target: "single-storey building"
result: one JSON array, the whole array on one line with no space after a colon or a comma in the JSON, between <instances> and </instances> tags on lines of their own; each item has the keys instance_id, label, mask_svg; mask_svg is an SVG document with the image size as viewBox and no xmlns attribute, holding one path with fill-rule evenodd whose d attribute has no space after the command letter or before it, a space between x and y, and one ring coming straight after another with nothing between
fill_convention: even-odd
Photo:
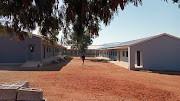
<instances>
[{"instance_id":1,"label":"single-storey building","mask_svg":"<svg viewBox=\"0 0 180 101\"><path fill-rule=\"evenodd\" d=\"M84 53L86 57L87 56L93 56L94 57L99 56L99 54L100 50L97 50L103 46L99 45L90 45L89 47L88 45L86 52ZM67 55L72 56L78 56L81 54L79 54L77 49L70 46L66 46L67 50Z\"/></svg>"},{"instance_id":2,"label":"single-storey building","mask_svg":"<svg viewBox=\"0 0 180 101\"><path fill-rule=\"evenodd\" d=\"M106 47L100 48L100 52L99 56L108 58L114 61L118 61L118 65L119 65L122 67L132 70L142 69L147 70L165 70L180 71L180 38L164 33L159 35L158 35L141 39L124 42L117 44L113 46Z\"/></svg>"},{"instance_id":3,"label":"single-storey building","mask_svg":"<svg viewBox=\"0 0 180 101\"><path fill-rule=\"evenodd\" d=\"M11 41L9 37L5 36L4 35L0 37L0 64L7 65L14 64L23 64L29 62L34 63L32 62L33 60L36 65L38 62L38 66L39 64L43 65L48 64L57 59L64 54L65 54L66 50L66 48L58 44L55 44L53 45L43 37L40 37L42 36L32 34L32 38L28 37L30 36L25 36L24 39L26 40L22 41L17 41L17 38L13 38Z\"/></svg>"}]
</instances>

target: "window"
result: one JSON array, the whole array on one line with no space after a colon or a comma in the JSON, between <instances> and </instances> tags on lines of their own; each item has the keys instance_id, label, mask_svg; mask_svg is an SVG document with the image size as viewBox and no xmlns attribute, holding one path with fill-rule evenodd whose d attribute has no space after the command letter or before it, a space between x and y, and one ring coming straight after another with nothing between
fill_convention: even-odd
<instances>
[{"instance_id":1,"label":"window","mask_svg":"<svg viewBox=\"0 0 180 101\"><path fill-rule=\"evenodd\" d=\"M126 57L128 57L128 51L126 51Z\"/></svg>"},{"instance_id":2,"label":"window","mask_svg":"<svg viewBox=\"0 0 180 101\"><path fill-rule=\"evenodd\" d=\"M125 56L125 52L123 50L123 58Z\"/></svg>"},{"instance_id":3,"label":"window","mask_svg":"<svg viewBox=\"0 0 180 101\"><path fill-rule=\"evenodd\" d=\"M117 51L115 51L115 56L117 56Z\"/></svg>"},{"instance_id":4,"label":"window","mask_svg":"<svg viewBox=\"0 0 180 101\"><path fill-rule=\"evenodd\" d=\"M34 45L30 45L30 52L34 52Z\"/></svg>"},{"instance_id":5,"label":"window","mask_svg":"<svg viewBox=\"0 0 180 101\"><path fill-rule=\"evenodd\" d=\"M48 50L48 46L46 49L47 52L50 52Z\"/></svg>"}]
</instances>

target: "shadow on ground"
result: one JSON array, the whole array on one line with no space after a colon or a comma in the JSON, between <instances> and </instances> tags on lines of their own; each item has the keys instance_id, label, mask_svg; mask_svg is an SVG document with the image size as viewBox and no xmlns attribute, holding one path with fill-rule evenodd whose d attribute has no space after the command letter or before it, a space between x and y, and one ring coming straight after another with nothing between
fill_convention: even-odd
<instances>
[{"instance_id":1,"label":"shadow on ground","mask_svg":"<svg viewBox=\"0 0 180 101\"><path fill-rule=\"evenodd\" d=\"M59 71L70 62L73 58L69 57L67 59L62 61L59 63L55 63L48 65L40 67L28 67L14 66L0 66L0 70L15 71Z\"/></svg>"},{"instance_id":2,"label":"shadow on ground","mask_svg":"<svg viewBox=\"0 0 180 101\"><path fill-rule=\"evenodd\" d=\"M165 71L151 70L139 70L142 72L155 73L161 74L172 75L179 75L180 77L180 71Z\"/></svg>"},{"instance_id":3,"label":"shadow on ground","mask_svg":"<svg viewBox=\"0 0 180 101\"><path fill-rule=\"evenodd\" d=\"M157 73L161 74L174 75L179 75L180 77L180 71L151 71L151 73Z\"/></svg>"},{"instance_id":4,"label":"shadow on ground","mask_svg":"<svg viewBox=\"0 0 180 101\"><path fill-rule=\"evenodd\" d=\"M92 62L101 62L106 63L111 60L99 59L86 59L84 60L88 60Z\"/></svg>"}]
</instances>

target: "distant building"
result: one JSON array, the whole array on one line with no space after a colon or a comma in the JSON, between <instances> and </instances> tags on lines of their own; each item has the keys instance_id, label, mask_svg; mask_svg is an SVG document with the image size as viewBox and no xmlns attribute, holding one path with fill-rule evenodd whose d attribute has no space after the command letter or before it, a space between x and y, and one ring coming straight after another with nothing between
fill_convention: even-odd
<instances>
[{"instance_id":1,"label":"distant building","mask_svg":"<svg viewBox=\"0 0 180 101\"><path fill-rule=\"evenodd\" d=\"M136 40L129 41L127 42L118 43L111 45L105 46L99 49L100 51L99 57L105 57L115 61L118 61L118 64L122 67L132 70L142 69L149 70L165 70L180 71L180 38L165 33L163 34Z\"/></svg>"},{"instance_id":2,"label":"distant building","mask_svg":"<svg viewBox=\"0 0 180 101\"><path fill-rule=\"evenodd\" d=\"M36 61L42 64L48 64L52 62L52 61L57 59L57 57L62 55L65 54L66 49L67 48L57 44L53 45L48 41L44 38L40 36L36 35L33 34L31 39L29 36L26 36L24 41L17 41L17 38L12 38L14 39L10 40L9 37L1 36L0 39L0 48L1 46L0 53L0 64L24 64L25 62L32 61Z\"/></svg>"},{"instance_id":3,"label":"distant building","mask_svg":"<svg viewBox=\"0 0 180 101\"><path fill-rule=\"evenodd\" d=\"M88 49L87 47L86 53L83 53L87 56L99 56L99 50L97 50L103 46L100 45L90 45L89 47L88 45ZM67 50L67 55L72 56L78 56L81 54L79 54L77 49L70 46L66 46Z\"/></svg>"}]
</instances>

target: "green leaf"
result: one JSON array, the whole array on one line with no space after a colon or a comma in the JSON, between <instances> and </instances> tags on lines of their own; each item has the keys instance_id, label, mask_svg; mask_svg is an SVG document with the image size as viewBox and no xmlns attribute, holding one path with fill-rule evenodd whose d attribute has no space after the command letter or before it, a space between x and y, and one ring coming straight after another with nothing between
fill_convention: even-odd
<instances>
[{"instance_id":1,"label":"green leaf","mask_svg":"<svg viewBox=\"0 0 180 101\"><path fill-rule=\"evenodd\" d=\"M27 32L28 36L31 38L32 38L32 34L29 32Z\"/></svg>"}]
</instances>

